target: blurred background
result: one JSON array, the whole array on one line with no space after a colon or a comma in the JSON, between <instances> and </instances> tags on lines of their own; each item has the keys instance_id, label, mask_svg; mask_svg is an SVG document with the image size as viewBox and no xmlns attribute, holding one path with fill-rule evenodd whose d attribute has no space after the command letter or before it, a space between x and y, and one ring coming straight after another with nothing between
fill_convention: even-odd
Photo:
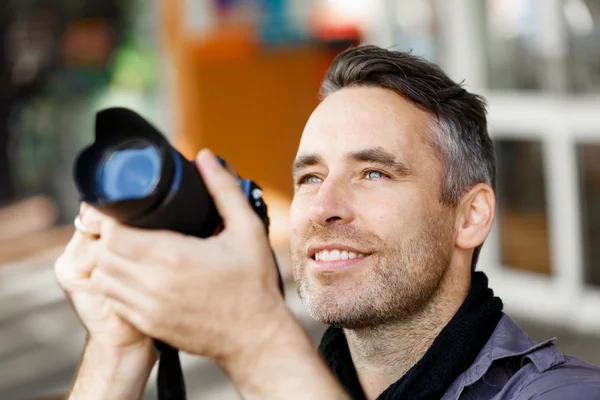
<instances>
[{"instance_id":1,"label":"blurred background","mask_svg":"<svg viewBox=\"0 0 600 400\"><path fill-rule=\"evenodd\" d=\"M48 0L3 0L0 4L0 338L0 399L42 399L67 393L80 355L84 334L54 280L53 263L72 234L72 222L78 210L78 197L72 179L72 165L78 150L92 141L95 111L108 106L129 106L160 127L186 156L193 157L200 148L209 147L232 163L241 175L255 179L264 189L272 220L271 238L288 284L288 303L316 342L324 328L305 316L289 275L287 210L293 193L290 168L304 124L318 100L316 91L333 56L354 43L369 43L412 52L440 64L454 79L488 98L491 133L496 144L498 167L498 219L481 255L480 268L488 273L493 288L503 298L507 310L536 341L556 336L561 350L600 365L600 0ZM190 399L234 399L238 396L223 374L205 359L183 356ZM155 398L154 374L147 389L147 398Z\"/></svg>"}]
</instances>

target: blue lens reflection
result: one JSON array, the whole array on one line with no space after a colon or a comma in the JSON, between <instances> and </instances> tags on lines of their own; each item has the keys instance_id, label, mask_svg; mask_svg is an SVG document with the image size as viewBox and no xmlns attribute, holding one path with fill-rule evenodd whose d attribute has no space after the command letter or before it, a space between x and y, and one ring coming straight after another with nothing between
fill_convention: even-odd
<instances>
[{"instance_id":1,"label":"blue lens reflection","mask_svg":"<svg viewBox=\"0 0 600 400\"><path fill-rule=\"evenodd\" d=\"M115 151L110 155L99 169L97 179L97 186L102 194L107 200L114 201L137 199L150 195L154 190L159 181L162 168L162 164L160 154L157 148L147 144L138 142L133 145L129 144L128 148L122 148Z\"/></svg>"}]
</instances>

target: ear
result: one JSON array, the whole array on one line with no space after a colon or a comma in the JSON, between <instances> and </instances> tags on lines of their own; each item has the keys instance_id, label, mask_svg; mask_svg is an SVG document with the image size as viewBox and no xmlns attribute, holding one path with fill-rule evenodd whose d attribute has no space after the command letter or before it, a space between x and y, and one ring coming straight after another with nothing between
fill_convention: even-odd
<instances>
[{"instance_id":1,"label":"ear","mask_svg":"<svg viewBox=\"0 0 600 400\"><path fill-rule=\"evenodd\" d=\"M488 184L480 183L471 189L468 193L464 195L459 207L459 212L457 216L457 223L458 227L457 231L456 244L459 248L466 250L470 250L475 248L484 242L490 231L494 220L496 209L496 200L494 191Z\"/></svg>"}]
</instances>

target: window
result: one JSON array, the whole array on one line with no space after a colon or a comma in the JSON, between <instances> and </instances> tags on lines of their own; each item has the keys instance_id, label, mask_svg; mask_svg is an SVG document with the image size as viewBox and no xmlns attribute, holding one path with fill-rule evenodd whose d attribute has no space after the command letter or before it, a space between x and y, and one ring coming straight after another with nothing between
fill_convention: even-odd
<instances>
[{"instance_id":1,"label":"window","mask_svg":"<svg viewBox=\"0 0 600 400\"><path fill-rule=\"evenodd\" d=\"M584 252L585 278L585 282L596 286L600 286L600 144L582 144L578 146L579 160L579 171L581 192L582 234Z\"/></svg>"},{"instance_id":2,"label":"window","mask_svg":"<svg viewBox=\"0 0 600 400\"><path fill-rule=\"evenodd\" d=\"M545 188L543 172L542 146L540 142L507 140L496 140L495 144L497 163L497 185L498 211L497 222L500 235L501 262L504 266L526 271L545 274L551 274L549 243L549 230L547 218Z\"/></svg>"}]
</instances>

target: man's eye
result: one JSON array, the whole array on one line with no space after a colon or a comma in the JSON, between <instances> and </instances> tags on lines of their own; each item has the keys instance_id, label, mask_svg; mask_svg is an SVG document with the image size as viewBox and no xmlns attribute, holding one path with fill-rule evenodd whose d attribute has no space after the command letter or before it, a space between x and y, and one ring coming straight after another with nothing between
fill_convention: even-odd
<instances>
[{"instance_id":1,"label":"man's eye","mask_svg":"<svg viewBox=\"0 0 600 400\"><path fill-rule=\"evenodd\" d=\"M314 175L306 175L300 178L299 177L297 184L301 185L302 184L310 184L319 183L321 179Z\"/></svg>"},{"instance_id":2,"label":"man's eye","mask_svg":"<svg viewBox=\"0 0 600 400\"><path fill-rule=\"evenodd\" d=\"M379 180L387 178L389 176L382 172L375 170L367 170L365 173L365 177L369 180Z\"/></svg>"}]
</instances>

